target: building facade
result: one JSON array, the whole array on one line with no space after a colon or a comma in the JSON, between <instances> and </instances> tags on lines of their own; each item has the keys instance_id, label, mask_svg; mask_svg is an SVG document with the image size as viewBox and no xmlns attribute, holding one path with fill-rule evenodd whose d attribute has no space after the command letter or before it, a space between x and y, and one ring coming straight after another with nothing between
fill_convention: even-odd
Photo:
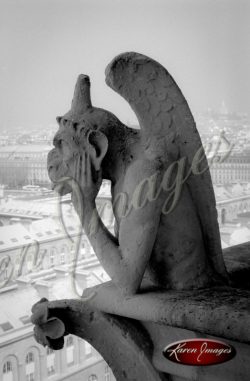
<instances>
[{"instance_id":1,"label":"building facade","mask_svg":"<svg viewBox=\"0 0 250 381\"><path fill-rule=\"evenodd\" d=\"M79 248L80 257L77 263L77 267L74 272L75 254L77 236L73 232L70 246L67 237L59 232L56 237L39 237L40 241L38 248L41 253L45 253L38 262L34 263L34 258L36 254L36 246L32 243L25 246L21 240L26 238L24 234L32 234L23 227L12 225L9 230L9 235L1 238L9 247L0 251L1 266L0 283L0 381L43 381L48 380L57 381L61 380L78 381L82 380L93 381L114 381L115 379L110 369L98 353L85 341L72 335L65 337L65 344L63 350L53 351L48 348L44 348L35 341L33 335L33 326L30 321L31 306L44 296L50 300L80 297L84 288L109 280L103 270L85 238L82 238ZM44 225L47 233L51 227ZM0 230L5 230L7 226L3 226ZM20 253L25 253L22 259ZM24 248L28 248L27 255ZM11 248L10 241L14 245Z\"/></svg>"},{"instance_id":2,"label":"building facade","mask_svg":"<svg viewBox=\"0 0 250 381\"><path fill-rule=\"evenodd\" d=\"M250 182L250 151L246 151L241 153L234 153L230 155L222 161L218 158L213 161L210 166L210 170L212 178L213 184L217 185L218 184L230 184L235 183Z\"/></svg>"},{"instance_id":3,"label":"building facade","mask_svg":"<svg viewBox=\"0 0 250 381\"><path fill-rule=\"evenodd\" d=\"M0 183L8 185L10 187L20 187L27 184L34 185L48 185L50 182L47 171L47 155L52 146L46 145L17 145L0 147Z\"/></svg>"},{"instance_id":4,"label":"building facade","mask_svg":"<svg viewBox=\"0 0 250 381\"><path fill-rule=\"evenodd\" d=\"M3 202L1 206L2 217L10 219L0 226L0 376L0 381L57 381L61 380L78 381L115 381L111 370L95 349L83 340L72 335L65 337L65 344L63 350L55 351L44 348L35 341L33 335L33 326L30 321L31 306L44 296L49 300L80 297L84 289L110 279L100 265L86 236L79 225L79 220L72 207L69 203L69 198L65 196L61 203L64 225L60 221L60 217L56 214L58 202L54 196L45 200L41 199L32 201L27 200L13 201L10 210L8 202ZM109 226L112 219L110 201L104 194L98 198L98 208L102 211L101 215L105 224ZM15 216L18 222L10 223Z\"/></svg>"},{"instance_id":5,"label":"building facade","mask_svg":"<svg viewBox=\"0 0 250 381\"><path fill-rule=\"evenodd\" d=\"M114 381L115 379L111 370L96 350L85 341L75 336L71 335L65 337L65 344L63 349L56 351L43 347L36 342L33 336L33 328L27 316L23 318L23 327L16 329L10 328L11 324L4 323L0 324L0 328L4 327L5 331L0 334L0 377L1 381L44 381L48 380L55 381L63 380L72 381Z\"/></svg>"}]
</instances>

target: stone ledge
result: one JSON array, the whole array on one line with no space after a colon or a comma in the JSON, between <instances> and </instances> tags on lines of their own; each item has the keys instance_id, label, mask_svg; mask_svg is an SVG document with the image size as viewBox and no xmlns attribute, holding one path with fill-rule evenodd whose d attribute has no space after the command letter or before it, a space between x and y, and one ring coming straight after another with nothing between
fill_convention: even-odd
<instances>
[{"instance_id":1,"label":"stone ledge","mask_svg":"<svg viewBox=\"0 0 250 381\"><path fill-rule=\"evenodd\" d=\"M83 297L90 295L94 290L95 296L87 304L92 308L107 313L135 319L141 321L148 321L191 330L216 336L235 340L241 342L250 343L250 291L236 289L229 287L220 287L191 291L146 291L130 297L123 297L119 290L110 282L85 290Z\"/></svg>"},{"instance_id":2,"label":"stone ledge","mask_svg":"<svg viewBox=\"0 0 250 381\"><path fill-rule=\"evenodd\" d=\"M126 297L110 282L105 283L84 291L83 298L87 297L94 292L95 296L88 301L91 308L107 313L135 319L141 321L149 321L175 327L181 328L225 338L241 342L250 343L250 290L246 290L250 285L250 242L235 246L222 251L230 277L237 288L223 286L197 290L185 291L163 290L152 289L143 286L140 293L130 297Z\"/></svg>"}]
</instances>

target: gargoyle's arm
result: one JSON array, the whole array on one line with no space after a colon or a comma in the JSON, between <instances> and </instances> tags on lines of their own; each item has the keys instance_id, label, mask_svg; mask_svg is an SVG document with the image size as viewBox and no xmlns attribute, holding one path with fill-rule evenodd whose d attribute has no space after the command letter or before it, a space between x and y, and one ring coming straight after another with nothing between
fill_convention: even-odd
<instances>
[{"instance_id":1,"label":"gargoyle's arm","mask_svg":"<svg viewBox=\"0 0 250 381\"><path fill-rule=\"evenodd\" d=\"M109 275L114 283L121 289L124 294L128 295L135 294L139 288L148 262L152 251L158 229L161 211L161 203L159 199L158 200L149 202L141 209L132 208L127 217L122 218L120 224L118 241L106 228L96 210L95 205L89 206L85 209L82 223L83 227L94 250L103 267ZM92 233L89 226L92 225Z\"/></svg>"}]
</instances>

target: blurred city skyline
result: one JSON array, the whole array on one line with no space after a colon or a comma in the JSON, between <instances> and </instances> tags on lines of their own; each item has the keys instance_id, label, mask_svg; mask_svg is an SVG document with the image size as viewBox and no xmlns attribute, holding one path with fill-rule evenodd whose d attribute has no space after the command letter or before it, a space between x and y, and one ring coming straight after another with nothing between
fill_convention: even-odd
<instances>
[{"instance_id":1,"label":"blurred city skyline","mask_svg":"<svg viewBox=\"0 0 250 381\"><path fill-rule=\"evenodd\" d=\"M0 94L1 130L20 125L28 128L38 124L53 124L57 115L64 114L69 109L77 76L82 72L91 76L93 104L108 109L114 113L124 122L136 123L136 118L128 104L105 84L104 71L106 66L115 55L125 51L136 51L151 56L167 68L181 89L194 113L201 112L210 107L218 110L224 100L229 111L250 112L250 82L249 78L250 58L249 39L250 31L249 15L250 4L245 0L233 1L164 0L125 1L115 0L98 1L94 0L17 0L2 0L0 16L0 41L2 57L0 67Z\"/></svg>"}]
</instances>

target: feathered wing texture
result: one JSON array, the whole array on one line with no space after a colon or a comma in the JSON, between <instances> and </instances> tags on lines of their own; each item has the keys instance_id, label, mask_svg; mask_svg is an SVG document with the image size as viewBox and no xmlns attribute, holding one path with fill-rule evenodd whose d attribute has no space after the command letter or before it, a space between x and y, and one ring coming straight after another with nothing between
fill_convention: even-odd
<instances>
[{"instance_id":1,"label":"feathered wing texture","mask_svg":"<svg viewBox=\"0 0 250 381\"><path fill-rule=\"evenodd\" d=\"M151 159L158 157L170 163L185 156L187 168L191 168L195 156L202 147L202 143L189 107L179 88L167 70L157 62L146 56L132 52L128 52L115 57L106 69L106 84L128 101L138 119L146 152ZM220 236L217 218L216 202L209 169L198 175L191 173L186 182L199 218L208 259L212 262L214 269L224 278L228 278L222 254ZM208 166L205 154L199 166L200 171Z\"/></svg>"}]
</instances>

